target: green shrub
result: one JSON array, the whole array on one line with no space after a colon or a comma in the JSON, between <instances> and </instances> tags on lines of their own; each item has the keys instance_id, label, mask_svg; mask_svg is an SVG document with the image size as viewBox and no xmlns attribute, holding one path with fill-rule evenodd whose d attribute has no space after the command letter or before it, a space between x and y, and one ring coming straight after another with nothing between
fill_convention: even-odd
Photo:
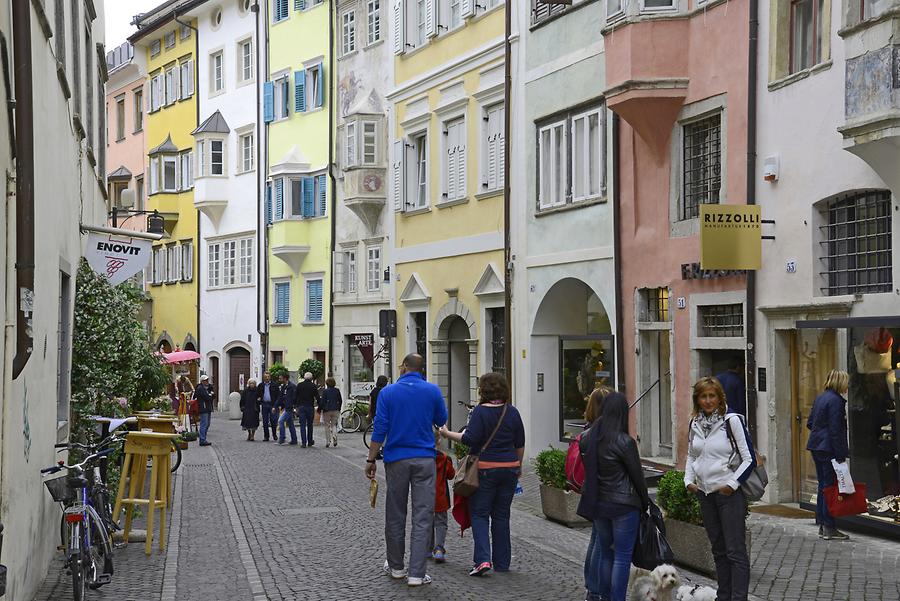
<instances>
[{"instance_id":1,"label":"green shrub","mask_svg":"<svg viewBox=\"0 0 900 601\"><path fill-rule=\"evenodd\" d=\"M315 380L319 379L324 374L325 368L323 363L314 359L306 359L301 364L298 371L298 379L302 379L305 372L310 372Z\"/></svg>"},{"instance_id":2,"label":"green shrub","mask_svg":"<svg viewBox=\"0 0 900 601\"><path fill-rule=\"evenodd\" d=\"M288 369L282 364L276 362L271 365L268 370L271 377L271 381L278 382L281 375L288 375L289 373Z\"/></svg>"},{"instance_id":3,"label":"green shrub","mask_svg":"<svg viewBox=\"0 0 900 601\"><path fill-rule=\"evenodd\" d=\"M565 470L566 452L561 449L557 449L551 446L551 447L542 451L532 460L539 479L543 485L565 490L567 486Z\"/></svg>"},{"instance_id":4,"label":"green shrub","mask_svg":"<svg viewBox=\"0 0 900 601\"><path fill-rule=\"evenodd\" d=\"M684 482L684 473L679 471L668 471L663 476L658 484L657 500L667 517L701 526L703 525L698 498L686 489Z\"/></svg>"}]
</instances>

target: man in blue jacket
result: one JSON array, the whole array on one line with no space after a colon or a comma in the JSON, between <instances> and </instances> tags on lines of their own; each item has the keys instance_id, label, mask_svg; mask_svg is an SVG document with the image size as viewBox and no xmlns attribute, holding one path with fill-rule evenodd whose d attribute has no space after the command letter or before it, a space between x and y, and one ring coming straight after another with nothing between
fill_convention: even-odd
<instances>
[{"instance_id":1,"label":"man in blue jacket","mask_svg":"<svg viewBox=\"0 0 900 601\"><path fill-rule=\"evenodd\" d=\"M285 444L285 423L287 425L291 435L291 445L298 445L297 435L293 419L294 408L296 400L296 387L290 380L288 374L284 373L279 376L281 384L278 399L276 402L276 410L280 410L280 414L278 419L279 433L279 444Z\"/></svg>"},{"instance_id":2,"label":"man in blue jacket","mask_svg":"<svg viewBox=\"0 0 900 601\"><path fill-rule=\"evenodd\" d=\"M746 389L744 377L744 362L741 357L737 356L730 359L727 371L721 373L715 376L720 383L725 393L727 406L729 412L739 414L746 417Z\"/></svg>"},{"instance_id":3,"label":"man in blue jacket","mask_svg":"<svg viewBox=\"0 0 900 601\"><path fill-rule=\"evenodd\" d=\"M403 360L398 381L384 388L379 395L373 431L365 472L368 479L374 479L377 469L376 459L383 444L386 484L385 531L387 558L383 568L395 579L407 577L408 586L420 586L431 582L432 578L425 573L426 559L432 525L435 495L435 445L433 428L445 425L448 416L446 404L439 388L425 380L423 373L424 360L420 355L410 354ZM407 501L411 491L412 511L409 567L408 573L404 566L407 508Z\"/></svg>"}]
</instances>

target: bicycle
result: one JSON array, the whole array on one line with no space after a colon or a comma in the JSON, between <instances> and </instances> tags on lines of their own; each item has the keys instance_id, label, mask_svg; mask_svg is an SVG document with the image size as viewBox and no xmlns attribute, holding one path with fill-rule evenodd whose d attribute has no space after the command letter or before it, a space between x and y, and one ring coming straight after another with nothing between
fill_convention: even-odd
<instances>
[{"instance_id":1,"label":"bicycle","mask_svg":"<svg viewBox=\"0 0 900 601\"><path fill-rule=\"evenodd\" d=\"M363 417L368 415L369 403L359 399L355 399L348 408L340 413L339 433L353 433L358 432L362 429Z\"/></svg>"},{"instance_id":2,"label":"bicycle","mask_svg":"<svg viewBox=\"0 0 900 601\"><path fill-rule=\"evenodd\" d=\"M112 544L110 534L111 510L108 506L108 490L104 501L105 484L102 479L99 461L115 452L109 445L118 437L112 436L102 442L95 450L106 443L106 447L87 456L81 463L70 465L61 464L40 470L41 474L51 474L66 470L65 476L43 481L54 500L62 505L61 530L62 546L66 554L66 567L72 578L74 601L83 601L86 587L94 590L110 582L113 574ZM74 444L55 445L80 448L85 446ZM105 515L101 517L98 506Z\"/></svg>"}]
</instances>

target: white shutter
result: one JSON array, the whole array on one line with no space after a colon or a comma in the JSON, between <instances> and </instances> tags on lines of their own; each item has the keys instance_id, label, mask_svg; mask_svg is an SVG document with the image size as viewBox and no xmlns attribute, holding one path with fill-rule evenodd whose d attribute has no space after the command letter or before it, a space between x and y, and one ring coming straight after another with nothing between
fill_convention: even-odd
<instances>
[{"instance_id":1,"label":"white shutter","mask_svg":"<svg viewBox=\"0 0 900 601\"><path fill-rule=\"evenodd\" d=\"M497 187L504 187L505 181L505 107L501 107L495 111L496 115L495 140L495 144L497 148L497 154L498 158L497 165Z\"/></svg>"},{"instance_id":2,"label":"white shutter","mask_svg":"<svg viewBox=\"0 0 900 601\"><path fill-rule=\"evenodd\" d=\"M404 210L406 177L405 176L405 163L404 159L405 151L404 141L402 139L394 142L393 147L392 167L393 193L395 211L400 212Z\"/></svg>"},{"instance_id":3,"label":"white shutter","mask_svg":"<svg viewBox=\"0 0 900 601\"><path fill-rule=\"evenodd\" d=\"M334 272L333 271L332 291L335 293L344 293L344 281L345 277L344 272L344 261L345 253L336 250L333 254Z\"/></svg>"},{"instance_id":4,"label":"white shutter","mask_svg":"<svg viewBox=\"0 0 900 601\"><path fill-rule=\"evenodd\" d=\"M405 52L405 37L404 0L396 0L393 7L394 11L393 27L394 25L393 37L394 53L398 55Z\"/></svg>"},{"instance_id":5,"label":"white shutter","mask_svg":"<svg viewBox=\"0 0 900 601\"><path fill-rule=\"evenodd\" d=\"M426 35L428 37L433 37L437 35L437 20L436 18L437 0L426 0L425 10L426 9L425 19Z\"/></svg>"},{"instance_id":6,"label":"white shutter","mask_svg":"<svg viewBox=\"0 0 900 601\"><path fill-rule=\"evenodd\" d=\"M475 0L460 0L461 6L461 14L463 19L468 18L474 16L475 6Z\"/></svg>"},{"instance_id":7,"label":"white shutter","mask_svg":"<svg viewBox=\"0 0 900 601\"><path fill-rule=\"evenodd\" d=\"M443 178L444 189L447 200L452 200L456 198L457 169L456 154L456 127L455 124L448 126L444 134L445 138L445 156Z\"/></svg>"},{"instance_id":8,"label":"white shutter","mask_svg":"<svg viewBox=\"0 0 900 601\"><path fill-rule=\"evenodd\" d=\"M456 126L456 164L457 174L456 197L463 198L467 196L466 161L466 146L467 138L466 134L465 121L460 121Z\"/></svg>"}]
</instances>

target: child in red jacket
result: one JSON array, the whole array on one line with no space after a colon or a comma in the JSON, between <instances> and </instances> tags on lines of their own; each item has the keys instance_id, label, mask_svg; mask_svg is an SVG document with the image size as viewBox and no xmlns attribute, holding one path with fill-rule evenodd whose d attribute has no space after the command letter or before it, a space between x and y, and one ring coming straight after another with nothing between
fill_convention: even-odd
<instances>
[{"instance_id":1,"label":"child in red jacket","mask_svg":"<svg viewBox=\"0 0 900 601\"><path fill-rule=\"evenodd\" d=\"M448 525L448 511L450 507L450 495L448 481L455 477L455 469L451 458L439 448L439 444L436 441L436 466L434 519L431 539L432 557L437 562L442 564L445 560L446 551L444 547Z\"/></svg>"}]
</instances>

